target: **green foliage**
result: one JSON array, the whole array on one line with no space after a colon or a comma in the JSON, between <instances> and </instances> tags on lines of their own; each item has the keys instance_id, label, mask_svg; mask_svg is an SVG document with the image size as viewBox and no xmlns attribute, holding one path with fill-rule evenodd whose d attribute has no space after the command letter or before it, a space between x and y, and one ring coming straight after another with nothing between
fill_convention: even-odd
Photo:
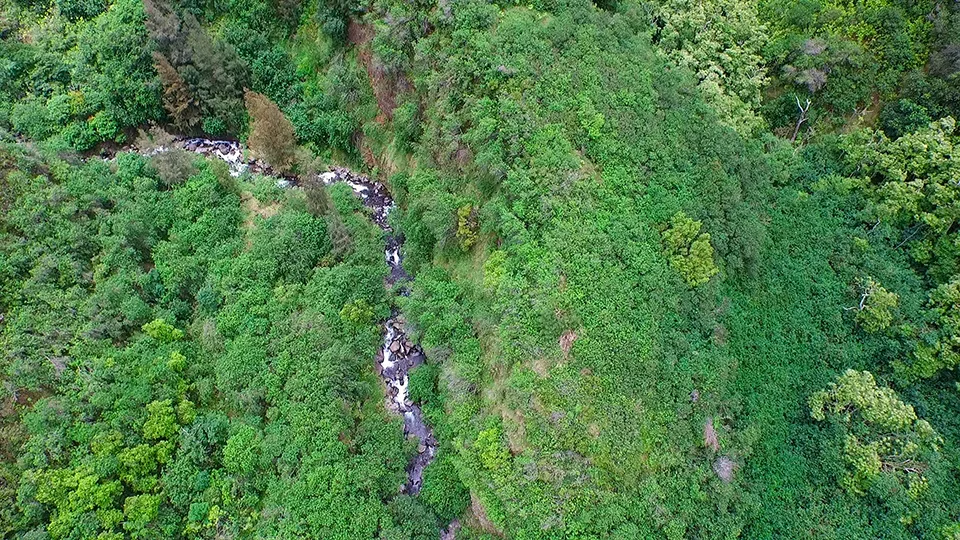
<instances>
[{"instance_id":1,"label":"green foliage","mask_svg":"<svg viewBox=\"0 0 960 540\"><path fill-rule=\"evenodd\" d=\"M461 482L456 468L454 459L446 453L442 451L425 471L423 488L420 493L420 497L442 523L447 523L461 515L471 502L469 492Z\"/></svg>"},{"instance_id":2,"label":"green foliage","mask_svg":"<svg viewBox=\"0 0 960 540\"><path fill-rule=\"evenodd\" d=\"M469 251L477 240L477 232L479 225L477 222L477 215L475 210L472 205L468 204L457 209L457 223L456 237L460 247L464 251Z\"/></svg>"},{"instance_id":3,"label":"green foliage","mask_svg":"<svg viewBox=\"0 0 960 540\"><path fill-rule=\"evenodd\" d=\"M930 293L928 308L933 320L933 327L929 341L918 344L911 360L898 366L904 374L910 377L931 378L943 369L953 369L960 364L960 281L956 279L939 286Z\"/></svg>"},{"instance_id":4,"label":"green foliage","mask_svg":"<svg viewBox=\"0 0 960 540\"><path fill-rule=\"evenodd\" d=\"M932 36L931 11L932 4L891 1L852 4L830 0L796 0L785 2L769 0L759 4L760 20L769 28L771 39L764 51L764 57L771 66L772 84L781 97L766 104L766 115L772 126L782 128L782 133L792 132L798 114L793 95L810 96L812 103L810 130L830 130L872 107L873 99L893 100L905 75L921 67L927 61Z\"/></svg>"},{"instance_id":5,"label":"green foliage","mask_svg":"<svg viewBox=\"0 0 960 540\"><path fill-rule=\"evenodd\" d=\"M956 130L952 120L960 111L957 6L887 0L854 4L831 0L599 2L538 0L527 5L503 2L256 2L40 0L0 6L0 123L28 144L0 143L0 367L13 398L0 404L0 521L3 536L70 538L436 538L443 525L472 508L463 537L598 538L935 538L955 533L960 396L954 371L959 362ZM168 119L177 131L218 133L279 150L275 163L289 168L295 145L304 176L345 159L373 170L397 198L390 225L405 238L404 265L413 277L409 296L396 295L430 360L410 374L410 396L420 404L441 444L418 497L396 494L413 448L403 444L401 421L383 410L383 393L368 363L382 343L375 323L392 313L384 291L383 239L346 185L280 191L270 178L231 180L222 168L173 151L147 159L121 152L111 161L38 154L124 141L133 126ZM251 133L242 98L247 88L265 103ZM250 194L277 214L248 215ZM259 116L278 129L257 129Z\"/></svg>"},{"instance_id":6,"label":"green foliage","mask_svg":"<svg viewBox=\"0 0 960 540\"><path fill-rule=\"evenodd\" d=\"M796 126L796 99L811 92L801 78L829 65L828 81L811 96L814 133L870 101L875 75L837 38L820 55L785 30L776 6L762 6L759 17L768 27L752 24L752 7L725 4L618 6L615 16L582 1L505 7L469 1L452 6L435 32L418 40L412 70L421 102L421 130L412 165L394 178L407 265L415 274L412 294L401 302L437 367L411 382L441 437L465 443L448 457L491 523L508 537L538 538L569 537L908 537L940 531L950 512L916 513L908 482L877 480L866 498L851 497L834 479L845 474L844 437L825 437L810 421L805 398L827 383L831 373L853 366L886 374L895 360L909 357L915 335L928 329L916 316L924 302L924 279L896 247L903 239L887 220L873 230L854 172L858 163L827 138L796 151L768 136L748 138L763 126L754 112L781 99L789 106L773 126ZM843 314L858 278L868 275L891 291L861 317L860 327L889 325L893 331L861 332ZM451 219L468 202L478 213L481 237L470 256L452 246L457 234ZM957 484L935 469L922 505L956 508L947 495ZM938 388L919 386L903 392L918 396L950 426L950 405L937 405ZM723 456L704 450L704 417L712 417ZM760 66L768 65L774 81L766 94ZM703 288L687 285L709 281L723 267L725 277ZM645 13L660 13L653 36ZM729 484L717 476L727 462L732 470Z\"/></svg>"},{"instance_id":7,"label":"green foliage","mask_svg":"<svg viewBox=\"0 0 960 540\"><path fill-rule=\"evenodd\" d=\"M361 326L370 324L375 315L372 307L366 300L360 299L344 305L340 312L340 318L352 324L362 325Z\"/></svg>"},{"instance_id":8,"label":"green foliage","mask_svg":"<svg viewBox=\"0 0 960 540\"><path fill-rule=\"evenodd\" d=\"M605 119L603 115L595 109L594 105L586 95L582 95L579 100L578 114L580 126L586 133L590 140L594 140L600 137L602 133L601 131L604 125Z\"/></svg>"},{"instance_id":9,"label":"green foliage","mask_svg":"<svg viewBox=\"0 0 960 540\"><path fill-rule=\"evenodd\" d=\"M893 390L878 386L871 373L847 370L824 390L810 396L811 417L821 422L829 418L839 424L843 434L843 458L846 472L840 480L845 489L862 496L879 480L881 475L890 475L907 484L910 497L916 499L922 495L927 481L925 474L932 454L936 453L942 440L926 420L918 418L912 406L901 401Z\"/></svg>"},{"instance_id":10,"label":"green foliage","mask_svg":"<svg viewBox=\"0 0 960 540\"><path fill-rule=\"evenodd\" d=\"M211 35L192 13L179 13L177 7L167 0L149 0L143 3L146 17L144 23L151 39L157 45L155 63L163 86L168 112L173 112L173 119L183 127L191 127L198 121L193 113L181 115L172 111L196 109L202 120L201 126L204 131L212 134L237 133L244 127L246 118L243 108L243 91L249 76L248 68L231 45Z\"/></svg>"},{"instance_id":11,"label":"green foliage","mask_svg":"<svg viewBox=\"0 0 960 540\"><path fill-rule=\"evenodd\" d=\"M229 438L224 448L224 468L231 473L241 475L248 475L253 471L256 464L260 444L258 434L254 427L246 424L241 424Z\"/></svg>"},{"instance_id":12,"label":"green foliage","mask_svg":"<svg viewBox=\"0 0 960 540\"><path fill-rule=\"evenodd\" d=\"M2 108L10 108L9 123L15 131L37 140L54 138L79 150L88 150L101 141L124 141L124 129L160 119L162 115L161 101L151 60L149 40L143 23L144 11L142 1L118 0L107 3L82 1L78 2L57 2L60 9L51 11L35 23L30 17L23 21L24 43L13 47L17 52L11 59L13 63L3 84ZM5 33L1 38L6 48L18 40L17 33Z\"/></svg>"},{"instance_id":13,"label":"green foliage","mask_svg":"<svg viewBox=\"0 0 960 540\"><path fill-rule=\"evenodd\" d=\"M384 411L382 393L368 367L381 342L375 321L386 312L382 239L357 206L339 204L330 209L355 241L342 262L318 264L332 248L325 223L289 200L276 216L255 221L253 231L245 230L242 202L218 170L203 162L191 177L162 183L143 157L120 154L112 167L92 162L81 166L26 153L22 146L0 146L5 205L10 209L0 217L0 303L4 382L22 393L27 385L44 390L15 417L25 436L10 431L3 417L2 472L13 471L13 493L0 492L19 516L8 527L18 535L34 531L55 538L212 538L225 532L257 536L372 537L379 529L436 531L436 519L427 509L387 505L404 478L407 461L400 421ZM351 302L364 316L348 322L337 316ZM418 525L391 522L415 515ZM16 454L8 454L7 442L18 445Z\"/></svg>"},{"instance_id":14,"label":"green foliage","mask_svg":"<svg viewBox=\"0 0 960 540\"><path fill-rule=\"evenodd\" d=\"M875 217L904 227L918 225L929 227L935 235L926 241L919 241L917 259L928 264L934 251L934 242L956 222L958 206L950 183L960 172L954 154L953 138L956 127L954 119L947 117L920 130L892 141L879 132L845 140L845 145L850 161L857 164L861 175L868 184L864 187L874 204L872 211Z\"/></svg>"},{"instance_id":15,"label":"green foliage","mask_svg":"<svg viewBox=\"0 0 960 540\"><path fill-rule=\"evenodd\" d=\"M147 525L157 519L161 498L157 495L139 495L126 498L124 502L124 506L123 510L125 519L124 524L124 528L130 532L134 537L145 536L149 535L144 530Z\"/></svg>"},{"instance_id":16,"label":"green foliage","mask_svg":"<svg viewBox=\"0 0 960 540\"><path fill-rule=\"evenodd\" d=\"M389 508L393 523L397 525L389 526L381 533L383 538L391 540L427 540L438 538L440 533L436 518L416 499L407 495L400 495L390 503Z\"/></svg>"},{"instance_id":17,"label":"green foliage","mask_svg":"<svg viewBox=\"0 0 960 540\"><path fill-rule=\"evenodd\" d=\"M163 439L168 438L174 434L177 429L177 423L171 400L154 401L147 404L146 408L148 417L143 427L143 434L146 439L150 440Z\"/></svg>"},{"instance_id":18,"label":"green foliage","mask_svg":"<svg viewBox=\"0 0 960 540\"><path fill-rule=\"evenodd\" d=\"M395 142L399 149L406 151L412 150L413 145L421 135L422 131L417 103L413 101L407 101L398 105L394 110L393 124L395 133Z\"/></svg>"},{"instance_id":19,"label":"green foliage","mask_svg":"<svg viewBox=\"0 0 960 540\"><path fill-rule=\"evenodd\" d=\"M168 324L163 318L154 320L142 326L142 330L148 335L159 342L166 343L178 341L184 337L184 332Z\"/></svg>"},{"instance_id":20,"label":"green foliage","mask_svg":"<svg viewBox=\"0 0 960 540\"><path fill-rule=\"evenodd\" d=\"M503 443L501 432L495 428L489 428L479 432L476 440L474 443L474 450L481 465L490 471L502 473L509 468L509 454Z\"/></svg>"},{"instance_id":21,"label":"green foliage","mask_svg":"<svg viewBox=\"0 0 960 540\"><path fill-rule=\"evenodd\" d=\"M886 290L870 277L861 287L861 297L860 302L856 308L857 312L856 319L859 325L868 332L876 332L884 330L889 327L893 320L892 310L898 306L899 296L895 293Z\"/></svg>"},{"instance_id":22,"label":"green foliage","mask_svg":"<svg viewBox=\"0 0 960 540\"><path fill-rule=\"evenodd\" d=\"M674 63L693 72L706 99L718 112L723 120L743 133L755 131L763 125L756 112L761 105L761 91L766 83L765 60L762 53L769 39L766 27L759 21L756 3L719 0L707 2L680 1L653 1L653 18L657 28L653 41L665 51Z\"/></svg>"},{"instance_id":23,"label":"green foliage","mask_svg":"<svg viewBox=\"0 0 960 540\"><path fill-rule=\"evenodd\" d=\"M713 248L710 242L710 233L701 233L702 222L691 219L682 212L678 212L670 220L670 226L662 233L665 249L665 253L672 267L678 271L688 285L694 287L707 283L711 277L719 272L713 260Z\"/></svg>"},{"instance_id":24,"label":"green foliage","mask_svg":"<svg viewBox=\"0 0 960 540\"><path fill-rule=\"evenodd\" d=\"M884 107L880 115L880 125L885 134L892 139L896 139L930 125L931 119L926 108L907 99L901 99Z\"/></svg>"}]
</instances>

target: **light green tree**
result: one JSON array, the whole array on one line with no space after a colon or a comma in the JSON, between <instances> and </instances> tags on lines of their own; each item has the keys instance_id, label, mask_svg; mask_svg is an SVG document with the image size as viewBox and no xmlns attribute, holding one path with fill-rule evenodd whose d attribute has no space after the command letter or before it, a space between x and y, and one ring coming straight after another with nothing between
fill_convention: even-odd
<instances>
[{"instance_id":1,"label":"light green tree","mask_svg":"<svg viewBox=\"0 0 960 540\"><path fill-rule=\"evenodd\" d=\"M842 431L843 458L846 472L839 482L846 490L863 496L882 475L888 475L905 484L912 497L919 498L926 485L925 472L928 468L931 454L937 452L942 441L929 423L918 417L913 407L899 399L896 393L889 388L878 386L872 374L866 371L847 370L825 389L809 396L811 415L815 420L835 422Z\"/></svg>"},{"instance_id":2,"label":"light green tree","mask_svg":"<svg viewBox=\"0 0 960 540\"><path fill-rule=\"evenodd\" d=\"M657 43L675 63L694 72L699 82L698 86L707 100L719 113L723 121L745 134L755 131L764 124L757 112L761 102L761 92L767 81L763 49L768 40L766 28L759 22L756 3L731 0L692 1L688 0L661 0L654 4L654 17L660 27Z\"/></svg>"},{"instance_id":3,"label":"light green tree","mask_svg":"<svg viewBox=\"0 0 960 540\"><path fill-rule=\"evenodd\" d=\"M856 165L865 189L873 204L872 211L875 218L903 226L928 226L935 236L945 234L960 217L960 190L957 183L960 178L960 155L956 146L956 121L951 117L946 117L924 128L891 141L881 132L861 132L845 139L844 146L850 163Z\"/></svg>"},{"instance_id":4,"label":"light green tree","mask_svg":"<svg viewBox=\"0 0 960 540\"><path fill-rule=\"evenodd\" d=\"M156 453L153 447L147 444L143 444L122 450L117 456L120 464L120 479L136 491L143 493L152 491L156 487L158 479L155 474L158 463Z\"/></svg>"},{"instance_id":5,"label":"light green tree","mask_svg":"<svg viewBox=\"0 0 960 540\"><path fill-rule=\"evenodd\" d=\"M146 406L148 417L143 427L144 437L150 440L166 439L176 433L178 427L176 415L172 403L172 399L153 401Z\"/></svg>"},{"instance_id":6,"label":"light green tree","mask_svg":"<svg viewBox=\"0 0 960 540\"><path fill-rule=\"evenodd\" d=\"M151 522L157 518L161 501L161 495L136 495L125 499L124 506L124 528L131 532L134 537L149 537L143 529Z\"/></svg>"},{"instance_id":7,"label":"light green tree","mask_svg":"<svg viewBox=\"0 0 960 540\"><path fill-rule=\"evenodd\" d=\"M892 310L896 308L899 303L899 296L895 293L888 291L872 278L868 278L860 284L860 298L858 304L846 309L857 311L856 318L857 323L866 331L872 333L884 330L889 327L893 320Z\"/></svg>"},{"instance_id":8,"label":"light green tree","mask_svg":"<svg viewBox=\"0 0 960 540\"><path fill-rule=\"evenodd\" d=\"M899 364L895 367L909 378L930 378L943 369L953 369L960 364L960 275L947 283L939 286L931 292L928 304L928 308L933 316L934 323L932 344L922 342L918 344L913 356L913 361L908 364Z\"/></svg>"},{"instance_id":9,"label":"light green tree","mask_svg":"<svg viewBox=\"0 0 960 540\"><path fill-rule=\"evenodd\" d=\"M122 517L115 508L116 503L123 490L119 481L105 481L88 466L79 466L74 468L25 471L25 477L36 485L36 500L54 508L46 530L52 538L82 537L98 531L103 532L109 531L121 521ZM93 513L97 518L91 523L83 518L88 516Z\"/></svg>"},{"instance_id":10,"label":"light green tree","mask_svg":"<svg viewBox=\"0 0 960 540\"><path fill-rule=\"evenodd\" d=\"M155 340L162 342L169 342L181 340L184 335L183 331L176 328L167 323L164 319L160 318L143 325L142 330Z\"/></svg>"},{"instance_id":11,"label":"light green tree","mask_svg":"<svg viewBox=\"0 0 960 540\"><path fill-rule=\"evenodd\" d=\"M672 267L679 272L688 285L695 287L708 282L711 277L719 272L713 260L714 251L710 241L709 233L701 232L702 222L693 220L681 211L674 215L670 221L670 226L663 233L664 251Z\"/></svg>"},{"instance_id":12,"label":"light green tree","mask_svg":"<svg viewBox=\"0 0 960 540\"><path fill-rule=\"evenodd\" d=\"M481 465L492 472L505 474L509 466L510 455L503 443L501 430L493 427L480 431L474 445L474 449Z\"/></svg>"},{"instance_id":13,"label":"light green tree","mask_svg":"<svg viewBox=\"0 0 960 540\"><path fill-rule=\"evenodd\" d=\"M469 203L458 208L457 213L457 225L456 238L461 249L466 252L470 250L477 240L479 224L478 221L477 210Z\"/></svg>"},{"instance_id":14,"label":"light green tree","mask_svg":"<svg viewBox=\"0 0 960 540\"><path fill-rule=\"evenodd\" d=\"M223 453L223 463L227 471L236 474L245 475L253 471L259 451L259 439L257 431L254 427L246 424L241 424L236 429L234 433L228 440Z\"/></svg>"}]
</instances>

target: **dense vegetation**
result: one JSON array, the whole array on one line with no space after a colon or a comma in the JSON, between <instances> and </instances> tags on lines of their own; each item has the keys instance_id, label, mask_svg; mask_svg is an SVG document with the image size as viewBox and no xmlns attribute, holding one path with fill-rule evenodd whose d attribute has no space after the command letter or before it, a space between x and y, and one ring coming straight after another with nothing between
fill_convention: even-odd
<instances>
[{"instance_id":1,"label":"dense vegetation","mask_svg":"<svg viewBox=\"0 0 960 540\"><path fill-rule=\"evenodd\" d=\"M0 531L10 538L232 537L435 538L453 519L463 523L457 538L960 538L960 149L960 12L954 3L706 0L486 2L176 0L19 0L0 7L0 334L5 395L0 410ZM402 308L429 356L409 383L442 445L416 498L396 492L417 442L404 440L401 420L388 413L372 361L382 340L377 324ZM349 189L311 181L329 163L365 170L388 185L400 206L390 220L405 235L405 266L414 277L409 297L384 289L383 239ZM239 138L278 172L300 176L305 189L282 190L266 175L229 176L224 165L174 149L143 156L116 149L169 147L169 138L154 123L172 133Z\"/></svg>"}]
</instances>

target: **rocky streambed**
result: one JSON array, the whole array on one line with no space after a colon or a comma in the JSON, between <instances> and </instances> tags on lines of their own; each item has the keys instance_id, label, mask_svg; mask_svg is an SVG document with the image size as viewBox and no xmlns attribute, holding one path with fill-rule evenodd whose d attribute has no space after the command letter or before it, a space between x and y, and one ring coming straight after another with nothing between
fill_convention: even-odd
<instances>
[{"instance_id":1,"label":"rocky streambed","mask_svg":"<svg viewBox=\"0 0 960 540\"><path fill-rule=\"evenodd\" d=\"M403 417L405 438L417 437L418 445L417 452L408 467L407 482L400 488L404 493L417 494L422 486L423 471L436 455L437 442L419 406L409 398L410 371L425 361L424 351L409 338L407 324L402 314L396 311L383 324L384 342L375 359L375 369L386 386L386 405L389 410ZM388 224L388 217L395 204L386 187L381 183L342 167L334 167L319 175L324 184L343 183L349 186L371 212L371 220L386 233L385 261L390 271L386 281L386 286L395 286L409 278L403 267L402 252L403 237ZM260 161L247 159L239 142L191 138L176 141L177 147L227 162L232 176L238 176L247 171L277 176L280 187L291 187L296 179L287 178L275 173L270 167ZM407 294L406 289L402 289L400 294Z\"/></svg>"},{"instance_id":2,"label":"rocky streambed","mask_svg":"<svg viewBox=\"0 0 960 540\"><path fill-rule=\"evenodd\" d=\"M384 342L376 361L375 369L387 386L387 408L403 416L404 424L404 433L407 438L416 437L419 442L416 454L408 467L408 480L403 489L406 493L417 494L422 486L423 471L436 454L437 442L419 406L412 402L409 396L409 372L426 360L422 348L410 340L405 319L401 313L395 312L384 323ZM389 287L409 278L403 267L401 250L403 241L402 235L396 233L388 223L388 217L395 203L384 185L344 168L334 167L329 171L320 175L321 180L327 184L342 182L351 187L366 207L372 211L371 218L386 234L385 259L390 271L386 280ZM403 288L401 294L408 292Z\"/></svg>"}]
</instances>

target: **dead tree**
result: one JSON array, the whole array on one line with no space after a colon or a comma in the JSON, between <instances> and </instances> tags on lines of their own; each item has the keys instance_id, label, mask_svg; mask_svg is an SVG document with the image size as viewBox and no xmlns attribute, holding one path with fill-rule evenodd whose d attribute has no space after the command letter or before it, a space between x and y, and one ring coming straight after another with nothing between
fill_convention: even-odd
<instances>
[{"instance_id":1,"label":"dead tree","mask_svg":"<svg viewBox=\"0 0 960 540\"><path fill-rule=\"evenodd\" d=\"M796 101L799 112L799 117L795 127L795 129L791 138L791 142L795 142L802 124L808 120L808 111L811 105L811 101L807 98L805 106L801 105L799 98L795 96Z\"/></svg>"}]
</instances>

